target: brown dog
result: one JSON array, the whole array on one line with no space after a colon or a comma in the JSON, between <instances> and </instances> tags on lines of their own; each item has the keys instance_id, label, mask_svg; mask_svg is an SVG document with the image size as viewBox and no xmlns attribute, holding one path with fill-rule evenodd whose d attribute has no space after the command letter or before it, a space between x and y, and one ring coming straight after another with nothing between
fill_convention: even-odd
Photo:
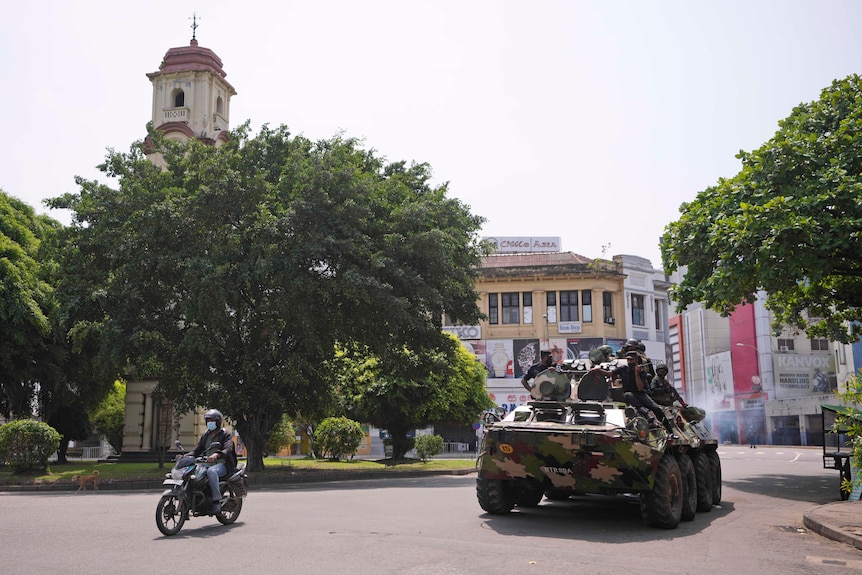
<instances>
[{"instance_id":1,"label":"brown dog","mask_svg":"<svg viewBox=\"0 0 862 575\"><path fill-rule=\"evenodd\" d=\"M77 475L72 477L72 481L77 481L79 485L78 489L75 493L79 492L83 489L84 491L88 484L92 484L94 495L98 490L99 474L99 470L94 470L92 475Z\"/></svg>"}]
</instances>

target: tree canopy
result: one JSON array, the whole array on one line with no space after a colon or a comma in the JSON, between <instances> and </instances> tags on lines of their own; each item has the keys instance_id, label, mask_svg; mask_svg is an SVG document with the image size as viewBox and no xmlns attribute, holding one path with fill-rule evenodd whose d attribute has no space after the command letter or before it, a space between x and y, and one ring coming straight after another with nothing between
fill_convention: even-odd
<instances>
[{"instance_id":1,"label":"tree canopy","mask_svg":"<svg viewBox=\"0 0 862 575\"><path fill-rule=\"evenodd\" d=\"M681 217L667 226L660 244L665 271L684 270L684 279L671 292L680 310L697 301L725 315L744 302L753 303L756 290L768 292L767 306L774 312L775 327L787 326L807 332L809 336L847 342L859 339L862 316L862 129L862 79L855 74L824 89L819 100L797 106L788 117L780 122L776 135L752 153L740 152L742 171L700 192L694 201L680 206Z\"/></svg>"},{"instance_id":2,"label":"tree canopy","mask_svg":"<svg viewBox=\"0 0 862 575\"><path fill-rule=\"evenodd\" d=\"M51 317L56 307L50 277L52 259L46 255L46 245L56 228L51 220L43 216L37 216L31 207L0 190L0 322L3 326L0 332L0 414L6 416L29 417L33 411L36 388L33 382L38 378L37 360L43 357L52 333Z\"/></svg>"},{"instance_id":3,"label":"tree canopy","mask_svg":"<svg viewBox=\"0 0 862 575\"><path fill-rule=\"evenodd\" d=\"M471 424L478 421L482 412L495 406L485 390L486 368L453 337L449 336L439 347L416 350L402 349L401 353L381 358L357 347L340 349L333 364L339 380L338 393L349 416L387 431L391 437L394 459L401 459L411 446L407 436L409 432L437 423Z\"/></svg>"},{"instance_id":4,"label":"tree canopy","mask_svg":"<svg viewBox=\"0 0 862 575\"><path fill-rule=\"evenodd\" d=\"M253 138L246 124L233 132L228 143L215 147L198 142L176 143L151 130L152 150L139 141L126 153L110 152L100 170L117 181L117 188L79 178L80 192L53 199L51 205L73 210L73 246L68 273L78 273L77 294L81 316L98 325L113 361L130 360L137 376L159 377L159 390L179 408L217 407L234 421L248 448L250 469L261 469L266 435L284 414L325 415L332 398L333 375L322 367L339 341L359 341L384 358L404 346L419 348L440 344L442 313L469 324L479 319L473 272L482 254L477 232L483 221L457 200L447 197L446 185L432 186L430 168L427 164L388 163L353 140L338 136L317 142L266 126ZM160 151L167 168L150 163L145 152Z\"/></svg>"}]
</instances>

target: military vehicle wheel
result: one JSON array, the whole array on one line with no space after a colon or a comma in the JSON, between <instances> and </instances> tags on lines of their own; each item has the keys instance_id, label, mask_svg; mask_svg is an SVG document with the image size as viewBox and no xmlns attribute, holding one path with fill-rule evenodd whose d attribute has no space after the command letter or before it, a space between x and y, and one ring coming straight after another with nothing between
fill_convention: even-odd
<instances>
[{"instance_id":1,"label":"military vehicle wheel","mask_svg":"<svg viewBox=\"0 0 862 575\"><path fill-rule=\"evenodd\" d=\"M684 521L690 521L694 519L697 511L697 487L695 469L690 457L686 454L679 454L677 458L681 473L683 486L683 498L681 519Z\"/></svg>"},{"instance_id":2,"label":"military vehicle wheel","mask_svg":"<svg viewBox=\"0 0 862 575\"><path fill-rule=\"evenodd\" d=\"M552 501L565 501L570 498L571 492L561 489L550 489L545 492L546 498Z\"/></svg>"},{"instance_id":3,"label":"military vehicle wheel","mask_svg":"<svg viewBox=\"0 0 862 575\"><path fill-rule=\"evenodd\" d=\"M697 491L697 512L708 512L712 509L713 499L712 472L710 462L705 452L698 451L692 454L692 460L695 471Z\"/></svg>"},{"instance_id":4,"label":"military vehicle wheel","mask_svg":"<svg viewBox=\"0 0 862 575\"><path fill-rule=\"evenodd\" d=\"M722 495L722 476L720 458L716 451L709 451L707 454L711 469L712 475L712 504L717 505L720 503Z\"/></svg>"},{"instance_id":5,"label":"military vehicle wheel","mask_svg":"<svg viewBox=\"0 0 862 575\"><path fill-rule=\"evenodd\" d=\"M530 485L522 488L518 494L516 501L516 505L520 507L530 508L537 507L544 497L544 491L541 486Z\"/></svg>"},{"instance_id":6,"label":"military vehicle wheel","mask_svg":"<svg viewBox=\"0 0 862 575\"><path fill-rule=\"evenodd\" d=\"M481 508L487 512L493 514L502 514L507 513L513 509L515 502L509 492L507 482L500 480L477 478L477 497Z\"/></svg>"},{"instance_id":7,"label":"military vehicle wheel","mask_svg":"<svg viewBox=\"0 0 862 575\"><path fill-rule=\"evenodd\" d=\"M668 452L662 458L659 463L652 491L641 493L640 498L640 506L643 519L649 524L657 527L669 529L675 528L679 523L682 515L684 486L679 465L675 457Z\"/></svg>"}]
</instances>

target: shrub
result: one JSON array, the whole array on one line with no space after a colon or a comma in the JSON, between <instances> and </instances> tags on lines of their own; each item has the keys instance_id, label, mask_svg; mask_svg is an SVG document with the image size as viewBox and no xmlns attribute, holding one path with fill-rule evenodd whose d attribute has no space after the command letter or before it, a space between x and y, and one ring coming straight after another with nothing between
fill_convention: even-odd
<instances>
[{"instance_id":1,"label":"shrub","mask_svg":"<svg viewBox=\"0 0 862 575\"><path fill-rule=\"evenodd\" d=\"M317 428L315 434L316 442L324 456L336 460L345 455L354 456L363 438L364 434L359 423L342 416L340 417L331 417L323 420Z\"/></svg>"},{"instance_id":2,"label":"shrub","mask_svg":"<svg viewBox=\"0 0 862 575\"><path fill-rule=\"evenodd\" d=\"M32 471L46 471L48 467L48 458L57 451L61 440L60 434L53 428L45 423L32 420L18 420L0 426L0 460L7 462L13 472Z\"/></svg>"},{"instance_id":3,"label":"shrub","mask_svg":"<svg viewBox=\"0 0 862 575\"><path fill-rule=\"evenodd\" d=\"M415 438L415 447L417 455L423 462L427 462L429 458L439 454L443 451L444 442L442 436L438 435L422 435Z\"/></svg>"},{"instance_id":4,"label":"shrub","mask_svg":"<svg viewBox=\"0 0 862 575\"><path fill-rule=\"evenodd\" d=\"M284 448L294 443L296 433L289 416L283 415L281 419L268 434L266 440L266 453L272 456L276 455Z\"/></svg>"},{"instance_id":5,"label":"shrub","mask_svg":"<svg viewBox=\"0 0 862 575\"><path fill-rule=\"evenodd\" d=\"M115 452L121 453L125 422L125 405L126 385L120 381L116 381L110 394L93 410L89 413L90 421L96 432L110 443Z\"/></svg>"}]
</instances>

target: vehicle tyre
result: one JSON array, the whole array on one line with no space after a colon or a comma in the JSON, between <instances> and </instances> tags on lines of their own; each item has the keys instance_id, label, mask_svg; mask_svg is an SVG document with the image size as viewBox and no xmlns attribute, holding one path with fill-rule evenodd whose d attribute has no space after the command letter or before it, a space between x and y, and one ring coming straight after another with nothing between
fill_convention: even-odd
<instances>
[{"instance_id":1,"label":"vehicle tyre","mask_svg":"<svg viewBox=\"0 0 862 575\"><path fill-rule=\"evenodd\" d=\"M710 463L706 454L700 450L691 455L695 471L697 491L697 512L708 512L712 509L713 499L712 472Z\"/></svg>"},{"instance_id":2,"label":"vehicle tyre","mask_svg":"<svg viewBox=\"0 0 862 575\"><path fill-rule=\"evenodd\" d=\"M544 494L547 499L551 501L567 501L572 494L570 491L562 489L549 489Z\"/></svg>"},{"instance_id":3,"label":"vehicle tyre","mask_svg":"<svg viewBox=\"0 0 862 575\"><path fill-rule=\"evenodd\" d=\"M516 501L516 505L520 507L531 508L538 507L544 496L544 491L540 485L532 484L525 484L519 492Z\"/></svg>"},{"instance_id":4,"label":"vehicle tyre","mask_svg":"<svg viewBox=\"0 0 862 575\"><path fill-rule=\"evenodd\" d=\"M226 496L227 500L223 503L220 511L216 514L216 518L221 524L228 525L234 523L240 515L243 503L243 499L237 496L233 487L234 486L229 486L223 497Z\"/></svg>"},{"instance_id":5,"label":"vehicle tyre","mask_svg":"<svg viewBox=\"0 0 862 575\"><path fill-rule=\"evenodd\" d=\"M668 529L674 529L679 524L682 515L684 486L680 469L676 457L668 453L663 456L659 463L652 491L641 493L640 498L641 513L644 521L653 526Z\"/></svg>"},{"instance_id":6,"label":"vehicle tyre","mask_svg":"<svg viewBox=\"0 0 862 575\"><path fill-rule=\"evenodd\" d=\"M156 515L156 524L161 533L167 536L174 535L180 531L187 517L185 498L177 493L171 493L162 496L157 506Z\"/></svg>"},{"instance_id":7,"label":"vehicle tyre","mask_svg":"<svg viewBox=\"0 0 862 575\"><path fill-rule=\"evenodd\" d=\"M696 476L694 466L688 454L679 454L677 458L682 478L683 488L683 498L681 519L684 521L690 521L694 519L697 511L697 491Z\"/></svg>"},{"instance_id":8,"label":"vehicle tyre","mask_svg":"<svg viewBox=\"0 0 862 575\"><path fill-rule=\"evenodd\" d=\"M713 450L706 453L707 454L711 469L712 481L712 504L717 505L721 502L722 494L722 475L720 458L716 451Z\"/></svg>"},{"instance_id":9,"label":"vehicle tyre","mask_svg":"<svg viewBox=\"0 0 862 575\"><path fill-rule=\"evenodd\" d=\"M515 502L509 492L509 487L506 481L501 480L477 478L477 497L481 508L487 512L493 514L502 514L507 513L513 509Z\"/></svg>"}]
</instances>

